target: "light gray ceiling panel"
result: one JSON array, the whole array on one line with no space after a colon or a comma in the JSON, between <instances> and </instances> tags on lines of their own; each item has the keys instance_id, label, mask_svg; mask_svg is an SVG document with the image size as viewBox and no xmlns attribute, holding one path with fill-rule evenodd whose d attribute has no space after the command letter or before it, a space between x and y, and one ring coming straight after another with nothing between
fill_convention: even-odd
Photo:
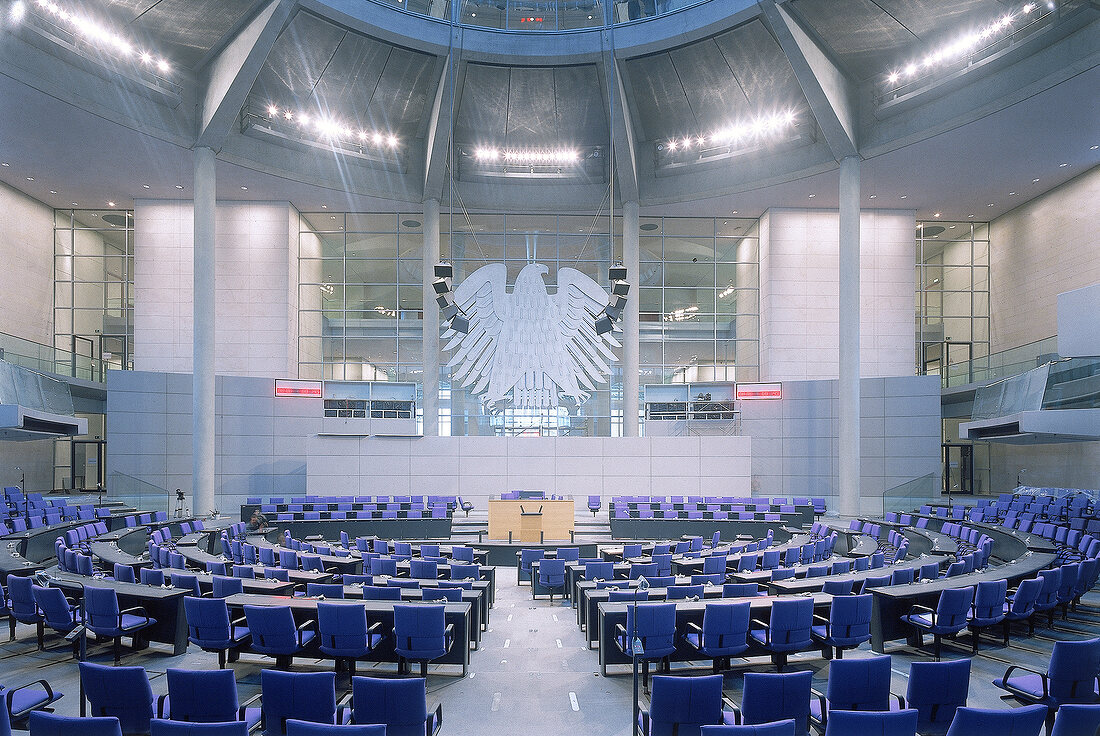
<instances>
[{"instance_id":1,"label":"light gray ceiling panel","mask_svg":"<svg viewBox=\"0 0 1100 736\"><path fill-rule=\"evenodd\" d=\"M456 114L455 139L466 143L492 145L500 145L505 139L507 127L510 69L505 67L476 64L469 64L467 71L459 109Z\"/></svg>"},{"instance_id":2,"label":"light gray ceiling panel","mask_svg":"<svg viewBox=\"0 0 1100 736\"><path fill-rule=\"evenodd\" d=\"M721 50L723 56L737 78L747 100L747 106L745 110L732 111L750 117L770 113L778 109L802 106L806 101L791 66L776 40L760 21L754 21L715 38L715 42Z\"/></svg>"},{"instance_id":3,"label":"light gray ceiling panel","mask_svg":"<svg viewBox=\"0 0 1100 736\"><path fill-rule=\"evenodd\" d=\"M507 130L504 143L511 147L544 147L558 135L555 99L554 69L550 68L513 68L510 75Z\"/></svg>"},{"instance_id":4,"label":"light gray ceiling panel","mask_svg":"<svg viewBox=\"0 0 1100 736\"><path fill-rule=\"evenodd\" d=\"M393 46L366 110L367 124L390 131L405 139L412 137L417 131L422 117L427 114L434 97L438 80L433 73L433 57Z\"/></svg>"},{"instance_id":5,"label":"light gray ceiling panel","mask_svg":"<svg viewBox=\"0 0 1100 736\"><path fill-rule=\"evenodd\" d=\"M675 66L669 53L662 52L657 54L629 60L626 65L631 87L630 91L636 116L635 121L640 140L650 140L695 130L697 126Z\"/></svg>"},{"instance_id":6,"label":"light gray ceiling panel","mask_svg":"<svg viewBox=\"0 0 1100 736\"><path fill-rule=\"evenodd\" d=\"M347 32L335 25L307 13L298 13L277 41L253 88L253 94L261 96L265 101L281 105L304 105Z\"/></svg>"},{"instance_id":7,"label":"light gray ceiling panel","mask_svg":"<svg viewBox=\"0 0 1100 736\"><path fill-rule=\"evenodd\" d=\"M666 131L671 136L691 135L720 126L747 106L745 94L718 47L712 39L674 50L670 54L674 65L680 77L687 100L694 119L694 125L689 129L678 131Z\"/></svg>"},{"instance_id":8,"label":"light gray ceiling panel","mask_svg":"<svg viewBox=\"0 0 1100 736\"><path fill-rule=\"evenodd\" d=\"M365 126L365 110L376 89L392 47L366 37L349 34L344 37L316 86L311 104L318 109L342 114L355 119L357 126Z\"/></svg>"}]
</instances>

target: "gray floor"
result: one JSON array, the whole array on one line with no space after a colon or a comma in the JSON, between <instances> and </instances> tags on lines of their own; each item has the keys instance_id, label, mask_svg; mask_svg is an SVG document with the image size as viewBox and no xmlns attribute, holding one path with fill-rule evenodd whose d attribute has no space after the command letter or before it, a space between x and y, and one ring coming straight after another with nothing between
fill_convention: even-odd
<instances>
[{"instance_id":1,"label":"gray floor","mask_svg":"<svg viewBox=\"0 0 1100 736\"><path fill-rule=\"evenodd\" d=\"M457 669L444 667L429 671L429 698L444 704L444 734L499 733L527 734L594 734L624 736L630 733L631 677L626 669L619 675L600 677L596 650L587 650L569 604L530 599L530 587L516 585L515 570L499 569L497 600L480 650L472 652L470 674L464 679L446 674ZM990 682L1013 663L1044 670L1054 640L1086 638L1100 634L1100 594L1090 592L1077 613L1051 631L1042 626L1031 640L1018 633L1008 650L989 640L972 663L970 706L1008 708ZM0 656L0 682L9 685L44 678L66 695L55 708L60 714L75 715L78 711L77 671L67 644L57 637L48 637L46 652L36 651L33 627L19 625L16 642L4 642ZM155 643L146 651L124 657L123 663L146 666L156 695L166 691L165 670L170 667L216 668L216 657L193 648L187 654L173 657ZM234 666L242 699L259 692L259 671L272 661L247 653ZM893 691L904 695L909 662L921 656L898 643L889 649L893 659ZM824 691L828 666L814 653L793 657L791 667L815 670L815 687ZM738 702L744 668L775 671L765 660L754 660L726 676L727 693ZM330 670L332 662L321 660L296 660L295 668L304 671ZM945 646L945 659L968 655L969 643L965 636L961 646ZM88 651L94 661L110 663L110 648L99 644ZM372 668L361 663L358 673L393 672L393 665ZM846 657L870 655L866 646ZM692 672L679 664L675 672ZM700 662L699 675L709 672Z\"/></svg>"}]
</instances>

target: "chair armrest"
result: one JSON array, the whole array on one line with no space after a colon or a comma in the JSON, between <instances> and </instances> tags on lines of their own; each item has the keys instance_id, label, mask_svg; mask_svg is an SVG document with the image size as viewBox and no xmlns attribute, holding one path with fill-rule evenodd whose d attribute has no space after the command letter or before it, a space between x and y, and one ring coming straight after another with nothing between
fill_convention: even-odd
<instances>
[{"instance_id":1,"label":"chair armrest","mask_svg":"<svg viewBox=\"0 0 1100 736\"><path fill-rule=\"evenodd\" d=\"M650 730L650 714L647 709L641 708L640 711L640 715L642 720L641 729L642 736L649 736ZM635 723L635 728L638 726Z\"/></svg>"},{"instance_id":2,"label":"chair armrest","mask_svg":"<svg viewBox=\"0 0 1100 736\"><path fill-rule=\"evenodd\" d=\"M761 620L753 618L750 621L750 628L756 627L766 629L766 630L771 629L769 625Z\"/></svg>"},{"instance_id":3,"label":"chair armrest","mask_svg":"<svg viewBox=\"0 0 1100 736\"><path fill-rule=\"evenodd\" d=\"M434 711L430 711L425 724L426 730L426 736L430 736L439 731L443 722L443 717L442 706L441 703L436 705ZM435 729L430 728L433 722L435 726Z\"/></svg>"},{"instance_id":4,"label":"chair armrest","mask_svg":"<svg viewBox=\"0 0 1100 736\"><path fill-rule=\"evenodd\" d=\"M32 681L15 687L4 690L5 700L5 706L13 718L20 718L25 712L12 713L11 707L13 702L14 695L17 691L28 688L35 685L41 684L47 695L48 702L52 702L56 699L54 692L48 682L44 679Z\"/></svg>"},{"instance_id":5,"label":"chair armrest","mask_svg":"<svg viewBox=\"0 0 1100 736\"><path fill-rule=\"evenodd\" d=\"M169 697L167 693L156 698L156 710L157 718L165 718L165 713L164 706Z\"/></svg>"},{"instance_id":6,"label":"chair armrest","mask_svg":"<svg viewBox=\"0 0 1100 736\"><path fill-rule=\"evenodd\" d=\"M247 625L247 619L244 617L231 620L230 625L233 626L238 626Z\"/></svg>"},{"instance_id":7,"label":"chair armrest","mask_svg":"<svg viewBox=\"0 0 1100 736\"><path fill-rule=\"evenodd\" d=\"M906 709L906 702L904 697L898 694L892 694L892 697L896 698L900 709L902 710Z\"/></svg>"},{"instance_id":8,"label":"chair armrest","mask_svg":"<svg viewBox=\"0 0 1100 736\"><path fill-rule=\"evenodd\" d=\"M383 627L381 622L375 622L368 627L367 632L368 636L376 633L381 636Z\"/></svg>"},{"instance_id":9,"label":"chair armrest","mask_svg":"<svg viewBox=\"0 0 1100 736\"><path fill-rule=\"evenodd\" d=\"M1043 691L1042 698L1047 698L1049 694L1048 678L1046 674L1020 665L1012 665L1006 671L1002 679L1006 690L1026 700L1033 700L1033 696L1023 691L1011 686L1009 679L1012 672L1017 669L1040 676L1043 686Z\"/></svg>"},{"instance_id":10,"label":"chair armrest","mask_svg":"<svg viewBox=\"0 0 1100 736\"><path fill-rule=\"evenodd\" d=\"M308 629L317 623L311 619L304 622L296 628L296 631L302 632Z\"/></svg>"},{"instance_id":11,"label":"chair armrest","mask_svg":"<svg viewBox=\"0 0 1100 736\"><path fill-rule=\"evenodd\" d=\"M692 622L688 622L685 627L686 631L683 633L694 633L702 635L702 630L699 624Z\"/></svg>"},{"instance_id":12,"label":"chair armrest","mask_svg":"<svg viewBox=\"0 0 1100 736\"><path fill-rule=\"evenodd\" d=\"M813 619L827 626L829 623L829 619L819 614L813 614Z\"/></svg>"},{"instance_id":13,"label":"chair armrest","mask_svg":"<svg viewBox=\"0 0 1100 736\"><path fill-rule=\"evenodd\" d=\"M147 625L149 622L149 616L143 607L133 607L119 611L119 622L121 626L121 617L126 614L139 615L145 619Z\"/></svg>"},{"instance_id":14,"label":"chair armrest","mask_svg":"<svg viewBox=\"0 0 1100 736\"><path fill-rule=\"evenodd\" d=\"M915 605L910 608L908 615L911 616L918 612L931 614L932 618L932 622L934 626L935 622L935 611L927 606Z\"/></svg>"}]
</instances>

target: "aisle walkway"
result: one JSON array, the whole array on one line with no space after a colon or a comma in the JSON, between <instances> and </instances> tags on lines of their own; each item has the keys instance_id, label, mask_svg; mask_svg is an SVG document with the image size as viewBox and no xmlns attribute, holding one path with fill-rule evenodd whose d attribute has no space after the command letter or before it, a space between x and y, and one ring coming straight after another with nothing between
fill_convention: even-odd
<instances>
[{"instance_id":1,"label":"aisle walkway","mask_svg":"<svg viewBox=\"0 0 1100 736\"><path fill-rule=\"evenodd\" d=\"M445 702L444 717L447 733L466 734L575 735L626 736L630 733L631 678L627 677L600 678L597 651L585 649L584 637L576 624L574 609L555 600L553 607L544 596L533 602L529 585L517 586L515 569L500 567L498 571L496 604L490 616L491 628L485 635L480 650L471 653L471 675L462 681L436 676L429 678L429 700L434 696Z\"/></svg>"}]
</instances>

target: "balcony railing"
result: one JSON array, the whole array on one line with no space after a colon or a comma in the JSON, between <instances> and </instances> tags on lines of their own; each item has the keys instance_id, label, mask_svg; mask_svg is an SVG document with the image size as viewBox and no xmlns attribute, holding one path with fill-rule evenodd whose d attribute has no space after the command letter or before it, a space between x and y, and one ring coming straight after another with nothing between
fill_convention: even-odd
<instances>
[{"instance_id":1,"label":"balcony railing","mask_svg":"<svg viewBox=\"0 0 1100 736\"><path fill-rule=\"evenodd\" d=\"M509 31L566 32L606 26L606 15L609 9L616 24L630 22L658 16L711 0L373 0L413 13L450 21L452 13L457 13L456 22L460 24Z\"/></svg>"},{"instance_id":2,"label":"balcony railing","mask_svg":"<svg viewBox=\"0 0 1100 736\"><path fill-rule=\"evenodd\" d=\"M85 356L0 332L0 358L10 363L37 371L58 374L88 380L101 382L105 380L106 363L101 359Z\"/></svg>"}]
</instances>

